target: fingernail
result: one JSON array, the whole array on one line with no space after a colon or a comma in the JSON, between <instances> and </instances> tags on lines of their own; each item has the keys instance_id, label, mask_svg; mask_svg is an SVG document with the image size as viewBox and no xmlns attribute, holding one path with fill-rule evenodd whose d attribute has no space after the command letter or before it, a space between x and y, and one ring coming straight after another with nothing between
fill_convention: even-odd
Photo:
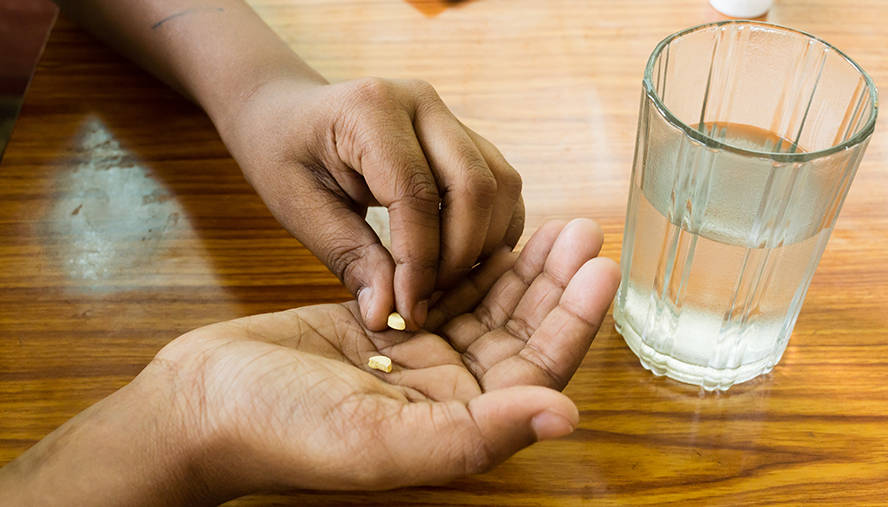
<instances>
[{"instance_id":1,"label":"fingernail","mask_svg":"<svg viewBox=\"0 0 888 507\"><path fill-rule=\"evenodd\" d=\"M427 317L429 301L427 300L422 300L415 305L413 310L411 314L413 322L418 326L421 327L424 323Z\"/></svg>"},{"instance_id":2,"label":"fingernail","mask_svg":"<svg viewBox=\"0 0 888 507\"><path fill-rule=\"evenodd\" d=\"M358 303L365 322L369 322L370 318L371 303L372 297L372 287L367 286L359 290L357 297Z\"/></svg>"},{"instance_id":3,"label":"fingernail","mask_svg":"<svg viewBox=\"0 0 888 507\"><path fill-rule=\"evenodd\" d=\"M506 255L512 252L513 248L507 245L502 245L494 252L492 256Z\"/></svg>"},{"instance_id":4,"label":"fingernail","mask_svg":"<svg viewBox=\"0 0 888 507\"><path fill-rule=\"evenodd\" d=\"M433 292L430 298L430 302L428 302L432 305L436 303L441 297L446 292L442 291L437 291Z\"/></svg>"},{"instance_id":5,"label":"fingernail","mask_svg":"<svg viewBox=\"0 0 888 507\"><path fill-rule=\"evenodd\" d=\"M536 435L538 441L548 440L561 437L571 433L575 428L572 422L562 415L547 410L534 416L531 421L531 425Z\"/></svg>"}]
</instances>

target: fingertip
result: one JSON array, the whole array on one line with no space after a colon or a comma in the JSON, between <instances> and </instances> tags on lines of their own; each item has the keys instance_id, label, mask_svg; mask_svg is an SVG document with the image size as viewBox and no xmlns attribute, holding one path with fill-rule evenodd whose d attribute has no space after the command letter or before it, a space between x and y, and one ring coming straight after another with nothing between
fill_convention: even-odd
<instances>
[{"instance_id":1,"label":"fingertip","mask_svg":"<svg viewBox=\"0 0 888 507\"><path fill-rule=\"evenodd\" d=\"M595 238L598 244L603 244L604 240L604 232L600 225L596 221L586 218L578 218L573 220L575 221L582 222L584 227L588 230L590 235Z\"/></svg>"},{"instance_id":2,"label":"fingertip","mask_svg":"<svg viewBox=\"0 0 888 507\"><path fill-rule=\"evenodd\" d=\"M616 287L620 284L622 277L622 273L620 265L615 260L605 257L597 257L598 261L597 261L602 267L601 269L607 273L613 286Z\"/></svg>"},{"instance_id":3,"label":"fingertip","mask_svg":"<svg viewBox=\"0 0 888 507\"><path fill-rule=\"evenodd\" d=\"M395 462L399 467L397 482L404 484L431 483L471 474L486 472L522 449L538 441L561 437L577 428L579 417L577 408L570 399L558 391L538 386L519 386L491 391L472 398L466 404L456 401L408 404L381 434L389 451L397 457Z\"/></svg>"},{"instance_id":4,"label":"fingertip","mask_svg":"<svg viewBox=\"0 0 888 507\"><path fill-rule=\"evenodd\" d=\"M536 441L558 438L571 432L579 425L579 413L575 404L565 395L553 389L539 386L516 386L487 392L469 402L468 407L474 419L493 450L503 459Z\"/></svg>"},{"instance_id":5,"label":"fingertip","mask_svg":"<svg viewBox=\"0 0 888 507\"><path fill-rule=\"evenodd\" d=\"M586 262L597 271L597 278L600 284L608 291L615 293L621 281L622 275L620 265L612 259L605 257L596 257Z\"/></svg>"},{"instance_id":6,"label":"fingertip","mask_svg":"<svg viewBox=\"0 0 888 507\"><path fill-rule=\"evenodd\" d=\"M379 255L374 259L362 260L360 266L351 271L348 280L354 285L359 287L356 293L356 297L362 318L366 327L373 331L382 331L387 329L386 319L394 307L394 296L392 276L394 271L392 268L393 264L386 251L385 256ZM369 265L375 268L371 271L365 267ZM383 250L380 245L379 249Z\"/></svg>"},{"instance_id":7,"label":"fingertip","mask_svg":"<svg viewBox=\"0 0 888 507\"><path fill-rule=\"evenodd\" d=\"M597 234L602 234L602 230L600 226L596 221L589 218L581 217L577 217L579 218L574 218L568 221L568 225L577 226L581 226L593 231L597 231Z\"/></svg>"},{"instance_id":8,"label":"fingertip","mask_svg":"<svg viewBox=\"0 0 888 507\"><path fill-rule=\"evenodd\" d=\"M357 300L361 315L367 328L373 331L381 331L386 326L382 319L383 312L374 306L373 287L367 286L359 290L357 296Z\"/></svg>"},{"instance_id":9,"label":"fingertip","mask_svg":"<svg viewBox=\"0 0 888 507\"><path fill-rule=\"evenodd\" d=\"M586 261L569 283L562 296L561 303L573 307L575 312L597 326L613 300L621 280L621 273L619 265L611 259L603 257L596 257Z\"/></svg>"},{"instance_id":10,"label":"fingertip","mask_svg":"<svg viewBox=\"0 0 888 507\"><path fill-rule=\"evenodd\" d=\"M410 314L414 324L417 328L421 328L425 322L428 314L429 304L429 299L425 299L421 300L414 305L413 310Z\"/></svg>"},{"instance_id":11,"label":"fingertip","mask_svg":"<svg viewBox=\"0 0 888 507\"><path fill-rule=\"evenodd\" d=\"M435 278L437 273L435 269L429 268L411 271L410 266L403 264L396 269L394 279L394 293L393 308L407 321L407 330L418 331L424 323L428 315L429 301L434 291Z\"/></svg>"},{"instance_id":12,"label":"fingertip","mask_svg":"<svg viewBox=\"0 0 888 507\"><path fill-rule=\"evenodd\" d=\"M556 244L575 242L582 246L582 250L590 257L597 256L604 242L604 235L603 231L597 222L587 218L574 218L565 225L556 241Z\"/></svg>"}]
</instances>

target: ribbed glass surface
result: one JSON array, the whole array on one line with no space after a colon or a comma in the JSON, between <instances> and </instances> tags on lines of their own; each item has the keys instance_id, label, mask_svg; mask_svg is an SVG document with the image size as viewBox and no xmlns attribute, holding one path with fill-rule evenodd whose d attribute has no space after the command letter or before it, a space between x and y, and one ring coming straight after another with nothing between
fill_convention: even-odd
<instances>
[{"instance_id":1,"label":"ribbed glass surface","mask_svg":"<svg viewBox=\"0 0 888 507\"><path fill-rule=\"evenodd\" d=\"M646 369L709 389L724 389L773 369L785 349L809 285L873 129L877 112L876 90L870 78L853 61L828 44L802 32L759 22L727 22L692 28L664 40L651 56L645 75L622 255L623 280L614 305L617 327Z\"/></svg>"}]
</instances>

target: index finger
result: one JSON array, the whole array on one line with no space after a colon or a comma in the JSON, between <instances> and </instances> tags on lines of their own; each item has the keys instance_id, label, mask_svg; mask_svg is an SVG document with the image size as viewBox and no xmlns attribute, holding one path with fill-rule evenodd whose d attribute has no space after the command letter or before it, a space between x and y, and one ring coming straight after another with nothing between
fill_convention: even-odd
<instances>
[{"instance_id":1,"label":"index finger","mask_svg":"<svg viewBox=\"0 0 888 507\"><path fill-rule=\"evenodd\" d=\"M426 319L430 295L434 289L438 270L440 246L439 197L438 187L413 130L412 121L405 110L389 112L389 117L376 123L387 126L389 131L377 136L369 142L360 159L361 170L371 191L379 203L387 208L389 213L392 254L395 263L394 286L395 309L406 319L409 328L418 329Z\"/></svg>"}]
</instances>

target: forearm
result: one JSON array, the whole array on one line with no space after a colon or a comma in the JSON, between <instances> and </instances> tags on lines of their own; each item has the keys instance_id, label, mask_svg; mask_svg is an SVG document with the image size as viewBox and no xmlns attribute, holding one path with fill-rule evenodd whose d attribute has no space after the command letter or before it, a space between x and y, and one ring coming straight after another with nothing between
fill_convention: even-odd
<instances>
[{"instance_id":1,"label":"forearm","mask_svg":"<svg viewBox=\"0 0 888 507\"><path fill-rule=\"evenodd\" d=\"M157 506L200 505L205 501L213 503L200 467L201 440L187 431L174 382L159 381L156 367L150 367L129 385L71 419L11 463L0 469L0 505L27 507L96 506Z\"/></svg>"},{"instance_id":2,"label":"forearm","mask_svg":"<svg viewBox=\"0 0 888 507\"><path fill-rule=\"evenodd\" d=\"M243 0L55 0L65 12L107 43L197 103L206 111L223 134L235 119L240 106L264 83L282 78L312 86L327 83L285 44Z\"/></svg>"}]
</instances>

